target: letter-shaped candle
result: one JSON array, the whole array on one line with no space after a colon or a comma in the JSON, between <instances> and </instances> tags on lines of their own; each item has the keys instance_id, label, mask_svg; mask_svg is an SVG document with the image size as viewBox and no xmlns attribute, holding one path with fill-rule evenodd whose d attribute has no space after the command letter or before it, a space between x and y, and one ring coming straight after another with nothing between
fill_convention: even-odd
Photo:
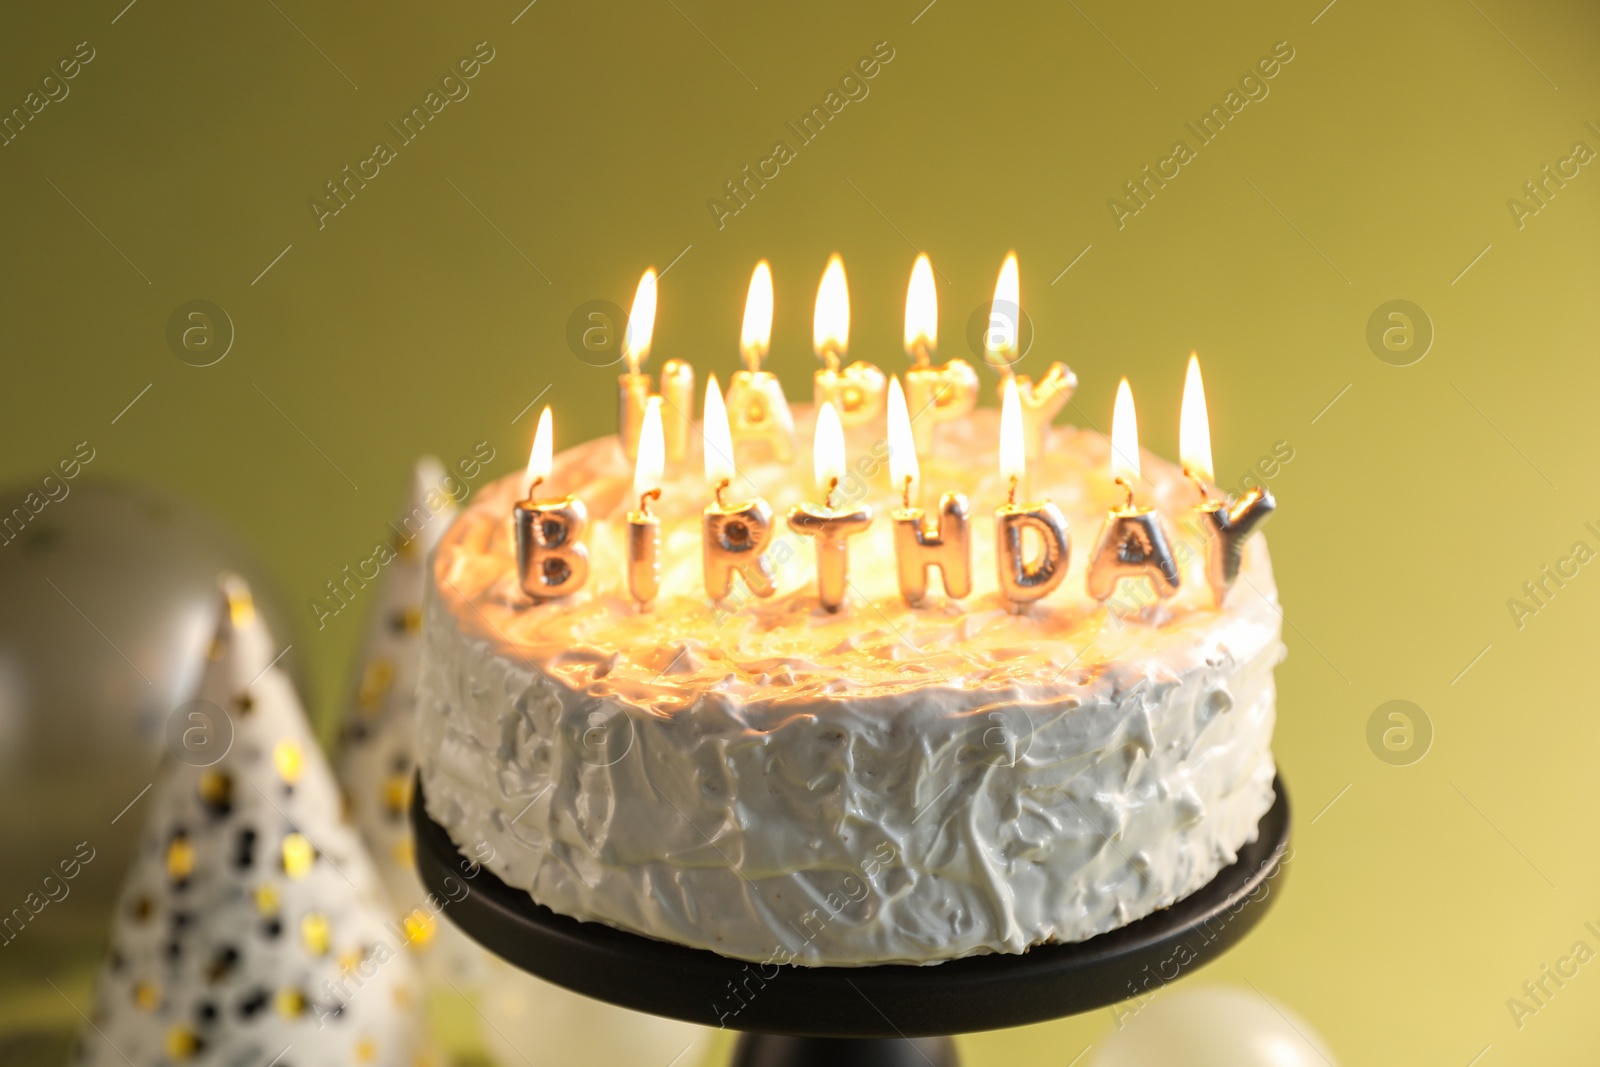
<instances>
[{"instance_id":1,"label":"letter-shaped candle","mask_svg":"<svg viewBox=\"0 0 1600 1067\"><path fill-rule=\"evenodd\" d=\"M1090 597L1103 601L1111 596L1123 578L1146 578L1160 598L1171 598L1179 589L1180 577L1159 516L1153 510L1135 507L1133 484L1141 476L1136 414L1129 384L1125 378L1120 381L1114 409L1111 442L1111 468L1114 480L1126 492L1123 505L1110 511L1100 533L1088 570L1087 586Z\"/></svg>"},{"instance_id":2,"label":"letter-shaped candle","mask_svg":"<svg viewBox=\"0 0 1600 1067\"><path fill-rule=\"evenodd\" d=\"M999 454L1000 474L1008 486L1007 502L995 510L996 552L1000 593L1011 611L1019 614L1060 585L1066 575L1071 553L1067 521L1052 501L1019 505L1015 498L1026 471L1021 412L1014 378L1008 378L1002 397ZM1025 553L1024 531L1031 529L1037 533L1041 548L1031 560Z\"/></svg>"},{"instance_id":3,"label":"letter-shaped candle","mask_svg":"<svg viewBox=\"0 0 1600 1067\"><path fill-rule=\"evenodd\" d=\"M1207 484L1214 478L1207 406L1197 355L1192 353L1187 370L1180 419L1180 454L1186 475L1193 481L1201 495L1201 503L1194 508L1207 531L1205 576L1216 606L1220 607L1238 576L1243 544L1256 527L1270 515L1276 506L1272 495L1263 487L1257 487L1231 503L1211 497Z\"/></svg>"},{"instance_id":4,"label":"letter-shaped candle","mask_svg":"<svg viewBox=\"0 0 1600 1067\"><path fill-rule=\"evenodd\" d=\"M525 499L517 503L514 510L514 525L518 574L521 588L535 603L572 594L584 585L589 571L588 551L581 540L587 521L587 511L582 501L571 495L550 503L540 503L535 498L536 489L551 475L553 463L553 433L551 412L548 406L541 412L525 480Z\"/></svg>"},{"instance_id":5,"label":"letter-shaped candle","mask_svg":"<svg viewBox=\"0 0 1600 1067\"><path fill-rule=\"evenodd\" d=\"M823 609L836 612L843 603L848 583L848 538L869 528L873 515L871 507L863 503L855 507L838 506L835 497L844 471L845 451L842 427L832 403L824 402L817 414L814 447L814 469L817 485L824 497L821 505L805 502L795 505L788 514L788 524L794 532L812 538L815 546L818 596Z\"/></svg>"},{"instance_id":6,"label":"letter-shaped candle","mask_svg":"<svg viewBox=\"0 0 1600 1067\"><path fill-rule=\"evenodd\" d=\"M747 502L727 505L724 497L735 474L734 453L727 414L715 375L708 377L704 410L705 453L704 458L706 478L713 488L714 500L703 512L703 568L706 591L714 601L729 597L735 573L741 576L752 593L765 598L775 592L770 563L761 552L771 537L773 517L770 505L758 496Z\"/></svg>"},{"instance_id":7,"label":"letter-shaped candle","mask_svg":"<svg viewBox=\"0 0 1600 1067\"><path fill-rule=\"evenodd\" d=\"M902 490L902 506L892 513L898 582L903 599L914 608L926 600L932 568L940 569L947 596L960 600L971 593L971 569L970 508L967 498L959 492L947 492L941 497L938 515L930 519L919 505L922 481L904 394L897 378L890 380L888 395L888 439L891 482Z\"/></svg>"}]
</instances>

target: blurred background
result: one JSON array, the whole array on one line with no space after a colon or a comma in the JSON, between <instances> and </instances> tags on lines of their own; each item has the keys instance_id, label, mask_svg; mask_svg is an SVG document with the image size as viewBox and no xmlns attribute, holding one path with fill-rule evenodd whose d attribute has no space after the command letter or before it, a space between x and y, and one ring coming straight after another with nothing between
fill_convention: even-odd
<instances>
[{"instance_id":1,"label":"blurred background","mask_svg":"<svg viewBox=\"0 0 1600 1067\"><path fill-rule=\"evenodd\" d=\"M1092 0L1010 7L949 0L770 7L711 0L347 5L97 0L8 12L0 46L4 395L0 458L6 526L0 551L0 911L85 838L103 856L0 957L0 1047L56 1058L87 1002L139 813L120 814L150 778L167 715L188 690L213 571L225 564L250 575L324 738L332 738L365 621L361 604L319 621L309 602L382 540L422 452L451 464L488 442L487 480L524 464L538 402L555 407L562 446L614 430L615 367L596 366L570 338L594 301L626 305L645 266L663 272L652 365L677 356L727 380L752 264L772 261L777 310L770 366L804 397L814 290L830 251L843 253L852 287L852 354L898 372L905 282L919 250L938 270L943 354L968 356L968 320L988 302L1002 257L1015 247L1035 342L1022 370L1066 360L1083 382L1063 421L1105 425L1119 375L1132 379L1147 448L1174 457L1184 358L1197 348L1205 367L1220 483L1263 479L1280 501L1269 533L1287 617L1276 749L1297 810L1293 858L1278 907L1243 946L1183 985L1225 984L1284 1004L1345 1064L1590 1064L1600 1052L1600 975L1543 979L1582 943L1600 950L1594 643L1600 520L1594 420L1600 326L1600 11L1593 4L1452 0L1135 7ZM970 1064L1092 1063L1119 1039L1117 1009L960 1042ZM828 116L819 133L795 129L816 107Z\"/></svg>"}]
</instances>

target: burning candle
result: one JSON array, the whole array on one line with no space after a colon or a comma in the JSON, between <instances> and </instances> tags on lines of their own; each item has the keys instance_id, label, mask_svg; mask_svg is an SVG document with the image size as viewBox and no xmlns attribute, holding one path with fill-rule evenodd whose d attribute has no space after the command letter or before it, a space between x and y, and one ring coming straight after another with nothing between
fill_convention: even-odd
<instances>
[{"instance_id":1,"label":"burning candle","mask_svg":"<svg viewBox=\"0 0 1600 1067\"><path fill-rule=\"evenodd\" d=\"M619 377L619 399L618 436L629 460L637 460L639 439L646 407L654 392L650 376L642 370L651 348L657 303L657 276L651 268L641 277L624 333L621 351L629 369ZM669 409L663 416L665 455L676 463L686 455L692 425L694 370L687 362L673 359L666 362L661 369L660 393Z\"/></svg>"},{"instance_id":2,"label":"burning candle","mask_svg":"<svg viewBox=\"0 0 1600 1067\"><path fill-rule=\"evenodd\" d=\"M713 600L723 600L731 594L734 574L740 575L751 592L766 598L775 592L771 565L762 551L771 538L773 516L769 504L759 497L744 503L728 505L724 498L735 472L733 444L728 416L715 375L708 377L704 406L704 461L707 480L713 486L714 500L703 511L703 569L706 591Z\"/></svg>"},{"instance_id":3,"label":"burning candle","mask_svg":"<svg viewBox=\"0 0 1600 1067\"><path fill-rule=\"evenodd\" d=\"M660 397L651 397L647 406L642 424L633 486L638 499L638 508L627 513L627 573L629 590L642 612L650 610L659 591L661 530L659 517L650 511L650 502L660 498L665 449Z\"/></svg>"},{"instance_id":4,"label":"burning candle","mask_svg":"<svg viewBox=\"0 0 1600 1067\"><path fill-rule=\"evenodd\" d=\"M818 289L814 311L813 334L815 354L825 365L814 373L814 404L818 411L826 401L833 404L844 427L854 427L873 422L883 410L886 380L883 371L871 363L860 361L841 367L847 353L850 324L850 307L847 281L842 259L836 252L830 258Z\"/></svg>"},{"instance_id":5,"label":"burning candle","mask_svg":"<svg viewBox=\"0 0 1600 1067\"><path fill-rule=\"evenodd\" d=\"M1135 507L1133 483L1141 476L1136 412L1127 379L1120 382L1114 408L1111 441L1111 468L1114 480L1126 492L1123 505L1110 511L1103 526L1088 570L1087 590L1094 599L1104 601L1112 595L1123 578L1145 578L1162 599L1171 597L1179 590L1179 573L1158 515L1151 510Z\"/></svg>"},{"instance_id":6,"label":"burning candle","mask_svg":"<svg viewBox=\"0 0 1600 1067\"><path fill-rule=\"evenodd\" d=\"M773 308L773 291L770 266L763 260L757 264L750 282L741 333L740 350L747 367L732 376L727 394L727 409L732 437L740 442L763 441L769 445L777 462L791 461L794 430L791 415L780 384L775 375L761 369L761 364L769 350Z\"/></svg>"},{"instance_id":7,"label":"burning candle","mask_svg":"<svg viewBox=\"0 0 1600 1067\"><path fill-rule=\"evenodd\" d=\"M1256 527L1275 510L1275 499L1262 487L1256 487L1231 504L1212 497L1207 484L1214 478L1207 406L1197 355L1192 352L1187 370L1180 419L1180 454L1185 474L1194 482L1202 500L1194 509L1205 531L1205 579L1213 595L1215 604L1220 607L1239 574L1243 544Z\"/></svg>"},{"instance_id":8,"label":"burning candle","mask_svg":"<svg viewBox=\"0 0 1600 1067\"><path fill-rule=\"evenodd\" d=\"M537 603L576 592L586 581L589 568L588 552L581 540L587 520L586 507L573 495L548 503L537 502L535 495L539 487L550 475L553 464L553 435L551 409L546 405L540 417L524 482L525 499L515 505L514 526L519 582L523 591Z\"/></svg>"},{"instance_id":9,"label":"burning candle","mask_svg":"<svg viewBox=\"0 0 1600 1067\"><path fill-rule=\"evenodd\" d=\"M1008 485L1007 502L995 510L996 552L1000 593L1013 613L1021 614L1031 602L1046 596L1065 579L1071 554L1067 521L1052 501L1019 505L1015 499L1026 472L1025 451L1020 403L1014 378L1007 378L1003 388L999 448L999 464L1002 481ZM1032 558L1025 554L1024 533L1030 529L1036 533L1040 548Z\"/></svg>"},{"instance_id":10,"label":"burning candle","mask_svg":"<svg viewBox=\"0 0 1600 1067\"><path fill-rule=\"evenodd\" d=\"M1014 365L1021 356L1020 347L1021 325L1019 269L1015 252L1010 252L1004 261L997 281L985 342L985 359L1001 373L999 389L1003 393L1006 381L1015 377L1024 431L1025 455L1030 462L1042 457L1050 424L1070 399L1078 384L1076 376L1065 363L1052 362L1043 377L1036 383L1029 375L1014 375Z\"/></svg>"},{"instance_id":11,"label":"burning candle","mask_svg":"<svg viewBox=\"0 0 1600 1067\"><path fill-rule=\"evenodd\" d=\"M814 470L817 486L824 496L821 506L804 501L793 507L787 517L790 530L813 539L816 551L818 596L823 609L836 612L843 603L848 582L848 538L869 528L873 515L870 505L862 504L853 508L836 506L835 496L844 471L845 450L842 426L832 404L824 401L817 414L814 445Z\"/></svg>"},{"instance_id":12,"label":"burning candle","mask_svg":"<svg viewBox=\"0 0 1600 1067\"><path fill-rule=\"evenodd\" d=\"M904 348L912 363L906 374L905 388L915 448L923 454L931 453L938 423L964 418L974 409L978 394L978 377L971 364L958 358L937 366L931 365L931 358L937 348L937 294L931 264L926 254L920 254L914 264L907 295L904 328Z\"/></svg>"},{"instance_id":13,"label":"burning candle","mask_svg":"<svg viewBox=\"0 0 1600 1067\"><path fill-rule=\"evenodd\" d=\"M929 570L939 568L947 596L958 600L971 594L970 506L965 495L952 491L942 495L938 515L930 520L920 506L921 478L908 409L898 378L889 380L887 420L891 482L902 490L902 506L892 513L898 582L903 599L914 608L925 601L930 582Z\"/></svg>"}]
</instances>

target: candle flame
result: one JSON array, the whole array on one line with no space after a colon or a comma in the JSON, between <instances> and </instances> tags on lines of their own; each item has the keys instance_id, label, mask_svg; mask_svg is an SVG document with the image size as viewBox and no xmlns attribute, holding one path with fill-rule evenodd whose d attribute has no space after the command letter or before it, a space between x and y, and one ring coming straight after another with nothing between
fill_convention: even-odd
<instances>
[{"instance_id":1,"label":"candle flame","mask_svg":"<svg viewBox=\"0 0 1600 1067\"><path fill-rule=\"evenodd\" d=\"M1007 375L1003 386L999 438L999 464L1002 481L1009 484L1014 479L1020 483L1025 476L1026 464L1020 398L1014 376Z\"/></svg>"},{"instance_id":2,"label":"candle flame","mask_svg":"<svg viewBox=\"0 0 1600 1067\"><path fill-rule=\"evenodd\" d=\"M634 495L639 496L660 488L663 474L665 453L664 436L661 409L663 400L658 396L652 396L648 400L640 431L634 481Z\"/></svg>"},{"instance_id":3,"label":"candle flame","mask_svg":"<svg viewBox=\"0 0 1600 1067\"><path fill-rule=\"evenodd\" d=\"M1136 412L1130 386L1126 378L1122 378L1119 385L1114 407L1111 438L1111 468L1113 476L1121 479L1130 487L1141 477L1137 421Z\"/></svg>"},{"instance_id":4,"label":"candle flame","mask_svg":"<svg viewBox=\"0 0 1600 1067\"><path fill-rule=\"evenodd\" d=\"M904 348L918 366L925 364L929 355L937 348L937 292L930 260L926 254L919 254L914 264L906 299L904 330Z\"/></svg>"},{"instance_id":5,"label":"candle flame","mask_svg":"<svg viewBox=\"0 0 1600 1067\"><path fill-rule=\"evenodd\" d=\"M1206 482L1213 481L1214 472L1207 406L1197 353L1191 353L1186 374L1180 418L1180 456L1183 467L1196 478Z\"/></svg>"},{"instance_id":6,"label":"candle flame","mask_svg":"<svg viewBox=\"0 0 1600 1067\"><path fill-rule=\"evenodd\" d=\"M835 252L829 259L820 283L815 303L813 329L814 350L819 359L824 359L834 367L847 351L850 325L850 310L848 289L845 271L841 256Z\"/></svg>"},{"instance_id":7,"label":"candle flame","mask_svg":"<svg viewBox=\"0 0 1600 1067\"><path fill-rule=\"evenodd\" d=\"M841 422L831 401L825 401L818 412L814 435L814 473L818 489L827 501L836 482L843 477L845 462L845 445Z\"/></svg>"},{"instance_id":8,"label":"candle flame","mask_svg":"<svg viewBox=\"0 0 1600 1067\"><path fill-rule=\"evenodd\" d=\"M703 411L704 467L707 481L714 487L726 480L730 482L734 475L734 452L729 421L722 393L716 377L713 373L707 380Z\"/></svg>"},{"instance_id":9,"label":"candle flame","mask_svg":"<svg viewBox=\"0 0 1600 1067\"><path fill-rule=\"evenodd\" d=\"M553 465L553 422L551 408L547 405L540 415L522 487L524 498L530 494L535 482L550 477Z\"/></svg>"},{"instance_id":10,"label":"candle flame","mask_svg":"<svg viewBox=\"0 0 1600 1067\"><path fill-rule=\"evenodd\" d=\"M773 289L770 265L763 259L755 266L749 286L741 331L740 347L743 358L751 371L757 371L769 350L773 311Z\"/></svg>"},{"instance_id":11,"label":"candle flame","mask_svg":"<svg viewBox=\"0 0 1600 1067\"><path fill-rule=\"evenodd\" d=\"M898 377L891 377L889 382L887 408L887 441L889 449L889 466L891 483L895 490L901 492L908 506L915 506L919 498L920 473L906 400Z\"/></svg>"},{"instance_id":12,"label":"candle flame","mask_svg":"<svg viewBox=\"0 0 1600 1067\"><path fill-rule=\"evenodd\" d=\"M641 366L648 358L652 342L657 303L657 277L652 267L646 270L639 282L624 333L622 351L631 373L638 374Z\"/></svg>"},{"instance_id":13,"label":"candle flame","mask_svg":"<svg viewBox=\"0 0 1600 1067\"><path fill-rule=\"evenodd\" d=\"M1015 251L1008 253L999 274L991 306L988 326L984 334L985 359L1009 374L1010 365L1016 361L1020 330L1020 287L1017 257Z\"/></svg>"}]
</instances>

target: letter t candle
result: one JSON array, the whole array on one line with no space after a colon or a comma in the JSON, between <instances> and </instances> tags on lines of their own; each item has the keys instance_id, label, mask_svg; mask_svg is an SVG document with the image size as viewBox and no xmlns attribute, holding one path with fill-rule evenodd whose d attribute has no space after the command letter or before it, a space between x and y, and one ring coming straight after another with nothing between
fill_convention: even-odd
<instances>
[{"instance_id":1,"label":"letter t candle","mask_svg":"<svg viewBox=\"0 0 1600 1067\"><path fill-rule=\"evenodd\" d=\"M550 503L538 503L535 492L550 474L553 466L553 435L551 411L547 405L541 413L525 479L525 498L514 506L514 524L517 567L521 589L537 603L574 593L583 586L589 571L588 551L581 540L587 521L587 511L582 501L571 495Z\"/></svg>"},{"instance_id":2,"label":"letter t candle","mask_svg":"<svg viewBox=\"0 0 1600 1067\"><path fill-rule=\"evenodd\" d=\"M1026 469L1021 408L1014 377L1008 376L1003 387L999 450L1001 479L1008 484L1008 500L995 512L996 552L1000 592L1012 614L1023 614L1030 603L1047 595L1065 579L1069 562L1070 547L1067 521L1052 501L1020 505L1015 500ZM1030 560L1024 552L1024 531L1031 529L1038 535L1041 546L1037 555Z\"/></svg>"},{"instance_id":3,"label":"letter t candle","mask_svg":"<svg viewBox=\"0 0 1600 1067\"><path fill-rule=\"evenodd\" d=\"M1185 475L1191 479L1200 493L1201 501L1194 509L1208 532L1205 555L1205 576L1216 606L1220 607L1239 574L1243 544L1256 527L1275 510L1275 500L1265 488L1257 486L1232 504L1212 498L1206 484L1214 478L1207 406L1197 355L1192 353L1187 370L1180 419L1180 453Z\"/></svg>"},{"instance_id":4,"label":"letter t candle","mask_svg":"<svg viewBox=\"0 0 1600 1067\"><path fill-rule=\"evenodd\" d=\"M824 497L821 505L803 502L792 507L786 519L792 531L813 538L815 546L819 602L826 611L835 612L843 605L848 581L848 538L866 530L872 522L873 511L866 503L853 508L835 507L835 496L843 474L845 455L843 432L837 413L831 403L825 401L817 413L814 447L814 467L816 482Z\"/></svg>"}]
</instances>

